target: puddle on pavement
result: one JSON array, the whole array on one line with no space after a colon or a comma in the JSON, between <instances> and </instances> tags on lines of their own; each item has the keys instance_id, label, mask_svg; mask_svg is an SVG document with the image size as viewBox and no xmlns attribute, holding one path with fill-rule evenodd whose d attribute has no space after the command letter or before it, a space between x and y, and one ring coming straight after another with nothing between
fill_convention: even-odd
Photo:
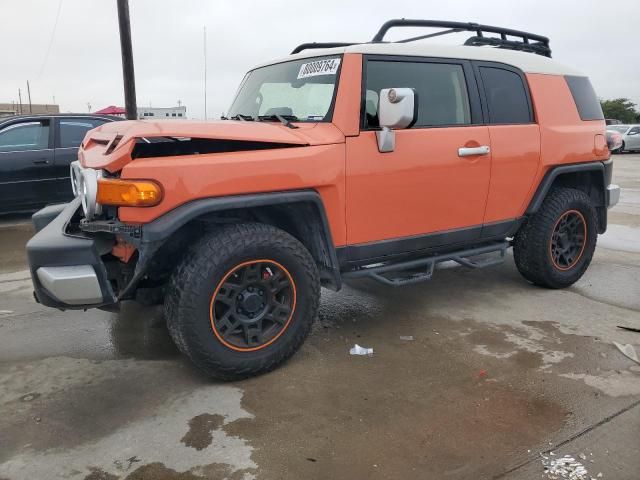
<instances>
[{"instance_id":1,"label":"puddle on pavement","mask_svg":"<svg viewBox=\"0 0 640 480\"><path fill-rule=\"evenodd\" d=\"M201 414L189 420L189 430L180 441L187 446L198 450L202 450L211 444L213 438L212 431L218 429L223 425L224 417L216 414Z\"/></svg>"},{"instance_id":2,"label":"puddle on pavement","mask_svg":"<svg viewBox=\"0 0 640 480\"><path fill-rule=\"evenodd\" d=\"M111 315L111 322L109 326L109 335L115 358L133 358L145 360L160 360L178 357L180 353L168 334L162 306L146 307L134 302L125 302L119 312Z\"/></svg>"},{"instance_id":3,"label":"puddle on pavement","mask_svg":"<svg viewBox=\"0 0 640 480\"><path fill-rule=\"evenodd\" d=\"M418 329L409 321L397 318L397 323L382 322L365 311L350 318L332 319L333 326L312 337L299 356L295 357L284 367L266 376L241 382L245 392L242 405L256 417L223 426L228 434L247 439L255 448L253 458L260 467L260 478L367 478L375 474L383 478L418 478L426 472L431 476L480 477L501 471L507 461L549 437L564 425L567 413L554 398L529 392L488 366L498 360L473 353L458 332L452 332L452 326L463 330L472 324L454 324L441 317L424 317L425 329ZM348 348L357 334L367 339L366 345L376 347L373 357L349 357ZM404 332L414 335L414 342L402 342L397 335ZM535 356L527 356L516 363L536 362ZM533 375L545 376L535 369Z\"/></svg>"},{"instance_id":4,"label":"puddle on pavement","mask_svg":"<svg viewBox=\"0 0 640 480\"><path fill-rule=\"evenodd\" d=\"M242 391L231 385L222 385L201 376L184 362L120 360L92 361L59 357L15 366L7 371L0 368L0 403L3 413L0 419L0 476L12 479L48 478L52 469L60 476L71 479L153 478L180 479L199 478L205 470L229 472L229 477L239 471L253 471L256 466L251 459L252 448L244 439L230 436L221 427L252 416L241 407Z\"/></svg>"},{"instance_id":5,"label":"puddle on pavement","mask_svg":"<svg viewBox=\"0 0 640 480\"><path fill-rule=\"evenodd\" d=\"M12 223L8 226L2 224L7 220L0 216L0 236L3 248L0 251L0 267L2 272L11 272L24 269L26 264L26 257L25 246L27 242L33 235L34 231L30 221L20 220L19 223Z\"/></svg>"}]
</instances>

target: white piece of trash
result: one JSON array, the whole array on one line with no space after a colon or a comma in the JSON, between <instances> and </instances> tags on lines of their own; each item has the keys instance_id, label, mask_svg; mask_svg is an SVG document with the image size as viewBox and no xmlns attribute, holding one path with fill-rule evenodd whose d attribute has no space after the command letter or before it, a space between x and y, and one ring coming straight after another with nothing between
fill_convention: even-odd
<instances>
[{"instance_id":1,"label":"white piece of trash","mask_svg":"<svg viewBox=\"0 0 640 480\"><path fill-rule=\"evenodd\" d=\"M352 355L369 355L369 356L373 355L373 348L368 348L359 346L358 344L354 344L354 347L351 348L349 352Z\"/></svg>"},{"instance_id":2,"label":"white piece of trash","mask_svg":"<svg viewBox=\"0 0 640 480\"><path fill-rule=\"evenodd\" d=\"M414 336L410 335L402 335L398 338L401 340L406 341L412 341L414 340Z\"/></svg>"},{"instance_id":3,"label":"white piece of trash","mask_svg":"<svg viewBox=\"0 0 640 480\"><path fill-rule=\"evenodd\" d=\"M638 357L637 353L632 345L628 344L623 345L619 343L614 341L614 345L626 356L635 362L640 364L640 360Z\"/></svg>"}]
</instances>

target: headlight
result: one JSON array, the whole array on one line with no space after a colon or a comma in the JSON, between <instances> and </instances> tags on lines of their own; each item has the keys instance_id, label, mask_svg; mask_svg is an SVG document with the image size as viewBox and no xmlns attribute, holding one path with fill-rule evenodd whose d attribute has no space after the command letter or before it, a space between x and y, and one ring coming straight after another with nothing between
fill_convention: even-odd
<instances>
[{"instance_id":1,"label":"headlight","mask_svg":"<svg viewBox=\"0 0 640 480\"><path fill-rule=\"evenodd\" d=\"M101 214L101 206L97 203L98 179L102 177L102 171L89 168L82 168L78 161L75 161L70 164L70 174L73 193L76 197L80 197L83 210L85 216L89 221L96 215Z\"/></svg>"},{"instance_id":2,"label":"headlight","mask_svg":"<svg viewBox=\"0 0 640 480\"><path fill-rule=\"evenodd\" d=\"M70 177L71 181L72 189L74 196L78 196L79 192L80 192L81 172L82 169L78 161L75 161L70 164Z\"/></svg>"}]
</instances>

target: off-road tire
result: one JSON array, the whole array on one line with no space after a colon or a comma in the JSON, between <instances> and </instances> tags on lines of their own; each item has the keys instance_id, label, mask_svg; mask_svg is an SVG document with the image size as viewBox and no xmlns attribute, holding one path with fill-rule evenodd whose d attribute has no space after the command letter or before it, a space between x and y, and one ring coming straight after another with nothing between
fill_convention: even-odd
<instances>
[{"instance_id":1,"label":"off-road tire","mask_svg":"<svg viewBox=\"0 0 640 480\"><path fill-rule=\"evenodd\" d=\"M310 331L317 314L320 294L320 281L316 264L307 249L291 235L273 226L255 223L222 225L214 232L205 235L187 252L172 276L165 301L165 314L169 332L179 350L209 376L223 380L236 380L268 372L287 360L299 349ZM281 334L271 343L254 351L238 351L225 344L218 333L214 333L212 308L214 295L233 269L258 259L270 259L282 266L293 280L296 301L289 321Z\"/></svg>"},{"instance_id":2,"label":"off-road tire","mask_svg":"<svg viewBox=\"0 0 640 480\"><path fill-rule=\"evenodd\" d=\"M580 279L591 262L597 241L597 215L591 200L584 192L569 188L554 188L548 194L538 212L528 219L527 223L520 228L514 239L514 257L517 268L524 278L537 285L554 289L568 287ZM561 269L554 262L551 251L551 242L554 229L561 218L569 212L579 212L586 224L586 237L582 251L578 259L569 268Z\"/></svg>"}]
</instances>

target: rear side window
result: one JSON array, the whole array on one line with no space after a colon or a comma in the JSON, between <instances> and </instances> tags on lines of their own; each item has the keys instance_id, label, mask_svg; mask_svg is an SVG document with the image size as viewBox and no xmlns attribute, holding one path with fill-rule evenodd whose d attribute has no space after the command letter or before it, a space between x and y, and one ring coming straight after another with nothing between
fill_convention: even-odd
<instances>
[{"instance_id":1,"label":"rear side window","mask_svg":"<svg viewBox=\"0 0 640 480\"><path fill-rule=\"evenodd\" d=\"M493 124L520 124L533 122L533 118L527 93L521 76L517 73L509 70L498 68L481 66L479 69L485 93L487 103L489 118L489 122Z\"/></svg>"},{"instance_id":2,"label":"rear side window","mask_svg":"<svg viewBox=\"0 0 640 480\"><path fill-rule=\"evenodd\" d=\"M59 143L58 148L70 148L79 146L88 131L101 125L107 121L101 119L81 118L66 118L59 121Z\"/></svg>"},{"instance_id":3,"label":"rear side window","mask_svg":"<svg viewBox=\"0 0 640 480\"><path fill-rule=\"evenodd\" d=\"M604 116L599 102L595 92L588 78L579 76L564 76L574 100L580 117L582 121L595 120L604 120Z\"/></svg>"},{"instance_id":4,"label":"rear side window","mask_svg":"<svg viewBox=\"0 0 640 480\"><path fill-rule=\"evenodd\" d=\"M471 123L470 108L463 67L459 64L418 62L370 61L367 63L366 78L365 111L366 116L365 125L370 128L379 126L377 111L380 90L386 88L414 88L417 94L418 108L418 118L414 126L466 125Z\"/></svg>"}]
</instances>

